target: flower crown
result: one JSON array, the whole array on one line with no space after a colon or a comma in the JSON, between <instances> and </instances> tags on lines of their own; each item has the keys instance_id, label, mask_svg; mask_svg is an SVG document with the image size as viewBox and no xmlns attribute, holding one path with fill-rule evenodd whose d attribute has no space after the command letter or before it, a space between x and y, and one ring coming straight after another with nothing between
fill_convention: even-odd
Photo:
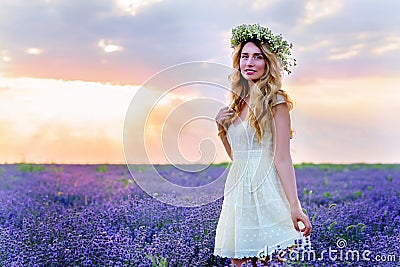
<instances>
[{"instance_id":1,"label":"flower crown","mask_svg":"<svg viewBox=\"0 0 400 267\"><path fill-rule=\"evenodd\" d=\"M243 42L255 39L263 43L267 43L271 52L276 54L276 55L281 61L283 68L289 75L291 72L289 68L296 65L296 60L290 57L291 53L292 44L283 39L282 35L274 35L270 29L263 27L258 24L249 25L243 24L232 29L231 45L232 49L239 45Z\"/></svg>"}]
</instances>

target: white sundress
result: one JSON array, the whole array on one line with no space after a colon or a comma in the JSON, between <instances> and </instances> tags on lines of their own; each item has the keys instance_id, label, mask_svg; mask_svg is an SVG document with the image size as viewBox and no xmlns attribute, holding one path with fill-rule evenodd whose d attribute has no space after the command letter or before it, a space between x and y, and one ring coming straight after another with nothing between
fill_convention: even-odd
<instances>
[{"instance_id":1,"label":"white sundress","mask_svg":"<svg viewBox=\"0 0 400 267\"><path fill-rule=\"evenodd\" d=\"M237 125L231 124L228 129L228 140L231 145L233 160L226 180L222 208L216 231L214 255L230 258L259 257L262 251L264 256L269 255L276 249L282 249L294 245L296 240L302 239L302 245L307 243L301 232L295 231L290 214L290 206L281 183L273 162L273 147L271 131L265 133L260 145L258 144L256 131L249 125L248 120L244 120ZM284 103L284 97L278 93L277 101L273 105ZM308 237L308 244L311 245Z\"/></svg>"}]
</instances>

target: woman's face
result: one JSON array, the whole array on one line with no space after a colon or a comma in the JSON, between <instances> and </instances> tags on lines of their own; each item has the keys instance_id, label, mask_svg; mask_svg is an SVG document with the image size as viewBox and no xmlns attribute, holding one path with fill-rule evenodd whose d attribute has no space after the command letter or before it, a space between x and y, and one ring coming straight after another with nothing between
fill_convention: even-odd
<instances>
[{"instance_id":1,"label":"woman's face","mask_svg":"<svg viewBox=\"0 0 400 267\"><path fill-rule=\"evenodd\" d=\"M261 78L261 76L265 73L266 65L262 52L258 46L251 42L247 42L242 49L240 57L240 66L241 74L248 80L256 81Z\"/></svg>"}]
</instances>

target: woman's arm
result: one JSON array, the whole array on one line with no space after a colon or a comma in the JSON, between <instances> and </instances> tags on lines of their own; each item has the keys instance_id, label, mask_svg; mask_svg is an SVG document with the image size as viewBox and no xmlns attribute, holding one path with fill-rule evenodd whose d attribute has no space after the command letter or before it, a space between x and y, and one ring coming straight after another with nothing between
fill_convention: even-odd
<instances>
[{"instance_id":1,"label":"woman's arm","mask_svg":"<svg viewBox=\"0 0 400 267\"><path fill-rule=\"evenodd\" d=\"M307 216L302 211L297 192L297 187L295 173L290 152L290 131L291 127L290 122L290 116L288 108L285 103L281 103L272 108L274 120L274 125L273 129L275 150L274 159L274 163L278 173L287 198L289 202L291 210L292 220L297 231L300 230L297 222L301 221L306 227L300 231L304 231L304 235L307 236L311 233L311 225Z\"/></svg>"},{"instance_id":2,"label":"woman's arm","mask_svg":"<svg viewBox=\"0 0 400 267\"><path fill-rule=\"evenodd\" d=\"M220 138L223 144L228 155L231 159L232 160L233 160L231 151L231 147L230 145L226 134L222 135L220 135Z\"/></svg>"},{"instance_id":3,"label":"woman's arm","mask_svg":"<svg viewBox=\"0 0 400 267\"><path fill-rule=\"evenodd\" d=\"M228 119L227 118L234 116L234 111L228 107L223 107L225 108L220 109L215 119L218 129L219 133L218 135L220 138L222 142L229 157L233 160L232 156L231 147L228 140L227 135L227 128L225 124L224 126L224 122Z\"/></svg>"}]
</instances>

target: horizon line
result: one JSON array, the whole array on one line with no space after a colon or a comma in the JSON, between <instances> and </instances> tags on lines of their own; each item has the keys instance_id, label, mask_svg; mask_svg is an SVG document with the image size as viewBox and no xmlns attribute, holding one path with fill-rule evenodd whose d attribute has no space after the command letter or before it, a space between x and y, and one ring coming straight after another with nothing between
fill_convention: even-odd
<instances>
[{"instance_id":1,"label":"horizon line","mask_svg":"<svg viewBox=\"0 0 400 267\"><path fill-rule=\"evenodd\" d=\"M45 162L47 163L29 162L11 162L13 163L2 162L0 165L20 165L24 164L31 165L127 165L129 164L123 163L67 163L51 163ZM299 163L294 163L293 166L300 165L400 165L400 162L385 163L379 162L372 163L366 162L337 163L327 162L315 163L317 162L303 162ZM133 163L128 165L143 165L149 166L154 165L172 165L170 166L179 165L223 165L232 164L234 161L227 161L225 162L221 162L208 164L204 163L195 163L191 164L179 163L175 164L169 163L155 163L151 164L147 163Z\"/></svg>"}]
</instances>

